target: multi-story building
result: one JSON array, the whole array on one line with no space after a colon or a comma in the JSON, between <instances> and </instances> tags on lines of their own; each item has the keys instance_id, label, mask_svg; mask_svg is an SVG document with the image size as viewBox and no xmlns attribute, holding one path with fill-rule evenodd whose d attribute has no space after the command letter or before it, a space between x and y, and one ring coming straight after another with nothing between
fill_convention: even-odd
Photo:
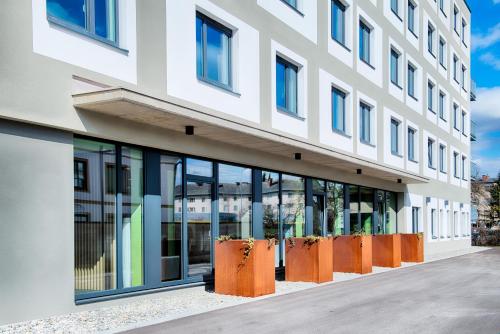
<instances>
[{"instance_id":1,"label":"multi-story building","mask_svg":"<svg viewBox=\"0 0 500 334\"><path fill-rule=\"evenodd\" d=\"M283 241L288 236L347 234L361 231L368 233L424 232L426 254L470 247L470 190L469 177L470 141L470 11L465 0L132 0L6 0L0 13L1 48L0 55L0 212L0 324L100 306L104 300L200 284L211 278L214 241L217 235L277 237L276 266L283 266Z\"/></svg>"}]
</instances>

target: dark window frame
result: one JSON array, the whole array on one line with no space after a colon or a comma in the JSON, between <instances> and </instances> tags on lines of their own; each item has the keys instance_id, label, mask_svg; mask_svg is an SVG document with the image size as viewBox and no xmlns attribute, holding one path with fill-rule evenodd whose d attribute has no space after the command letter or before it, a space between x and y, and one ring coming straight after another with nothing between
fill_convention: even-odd
<instances>
[{"instance_id":1,"label":"dark window frame","mask_svg":"<svg viewBox=\"0 0 500 334\"><path fill-rule=\"evenodd\" d=\"M300 117L299 106L299 72L300 68L296 65L289 61L279 55L276 55L276 66L279 64L285 67L285 78L284 82L285 96L284 100L285 102L285 107L278 105L278 101L276 99L276 108L288 114L295 116ZM287 69L292 69L296 74L295 101L296 113L290 109L288 95L288 87L290 79ZM277 73L276 75L276 88L277 86ZM276 89L276 96L278 93Z\"/></svg>"}]
</instances>

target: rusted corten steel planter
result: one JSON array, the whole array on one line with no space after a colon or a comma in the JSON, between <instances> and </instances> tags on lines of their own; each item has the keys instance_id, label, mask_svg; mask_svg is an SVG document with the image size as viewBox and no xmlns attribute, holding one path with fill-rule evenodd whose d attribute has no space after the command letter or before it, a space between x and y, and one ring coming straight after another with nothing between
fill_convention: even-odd
<instances>
[{"instance_id":1,"label":"rusted corten steel planter","mask_svg":"<svg viewBox=\"0 0 500 334\"><path fill-rule=\"evenodd\" d=\"M312 282L319 283L328 282L333 280L333 263L332 238L320 238L318 242L308 245L304 243L305 238L293 238L295 245L291 247L291 243L289 239L286 240L285 271L285 281L292 281Z\"/></svg>"},{"instance_id":2,"label":"rusted corten steel planter","mask_svg":"<svg viewBox=\"0 0 500 334\"><path fill-rule=\"evenodd\" d=\"M372 272L372 239L371 235L362 236L360 235L341 235L333 238L333 272L341 272L365 274Z\"/></svg>"},{"instance_id":3,"label":"rusted corten steel planter","mask_svg":"<svg viewBox=\"0 0 500 334\"><path fill-rule=\"evenodd\" d=\"M372 241L372 261L374 266L387 267L392 267L392 268L401 266L401 238L400 234L389 234L387 235L374 235Z\"/></svg>"},{"instance_id":4,"label":"rusted corten steel planter","mask_svg":"<svg viewBox=\"0 0 500 334\"><path fill-rule=\"evenodd\" d=\"M417 234L401 234L401 262L424 262L424 240L422 232Z\"/></svg>"},{"instance_id":5,"label":"rusted corten steel planter","mask_svg":"<svg viewBox=\"0 0 500 334\"><path fill-rule=\"evenodd\" d=\"M266 240L255 240L253 246L247 259L244 259L245 244L246 240L231 240L221 242L216 240L215 245L215 292L221 294L249 297L255 297L275 293L275 247L274 242Z\"/></svg>"}]
</instances>

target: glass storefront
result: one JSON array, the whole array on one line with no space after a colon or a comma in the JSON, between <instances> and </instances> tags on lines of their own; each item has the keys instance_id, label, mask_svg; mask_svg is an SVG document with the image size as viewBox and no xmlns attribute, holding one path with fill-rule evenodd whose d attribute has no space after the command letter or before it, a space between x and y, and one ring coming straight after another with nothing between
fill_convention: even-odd
<instances>
[{"instance_id":1,"label":"glass storefront","mask_svg":"<svg viewBox=\"0 0 500 334\"><path fill-rule=\"evenodd\" d=\"M229 235L234 239L244 239L252 236L258 239L276 239L276 267L284 264L286 238L313 235L323 236L347 234L362 231L366 233L397 233L397 194L361 186L345 184L270 171L165 153L156 150L75 137L74 148L75 295L77 300L114 294L202 281L211 277L213 270L213 251L216 238L221 235Z\"/></svg>"}]
</instances>

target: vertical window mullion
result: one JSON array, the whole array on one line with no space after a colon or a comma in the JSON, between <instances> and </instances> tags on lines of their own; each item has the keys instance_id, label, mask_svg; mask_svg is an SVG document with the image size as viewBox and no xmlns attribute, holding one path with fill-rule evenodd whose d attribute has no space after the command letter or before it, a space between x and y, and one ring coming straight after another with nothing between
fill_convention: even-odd
<instances>
[{"instance_id":1,"label":"vertical window mullion","mask_svg":"<svg viewBox=\"0 0 500 334\"><path fill-rule=\"evenodd\" d=\"M86 5L87 13L86 13L88 25L87 29L91 34L95 34L95 0L86 0Z\"/></svg>"},{"instance_id":2,"label":"vertical window mullion","mask_svg":"<svg viewBox=\"0 0 500 334\"><path fill-rule=\"evenodd\" d=\"M205 20L202 20L202 55L203 59L202 60L203 74L203 78L207 78L208 76L207 67L207 26Z\"/></svg>"}]
</instances>

